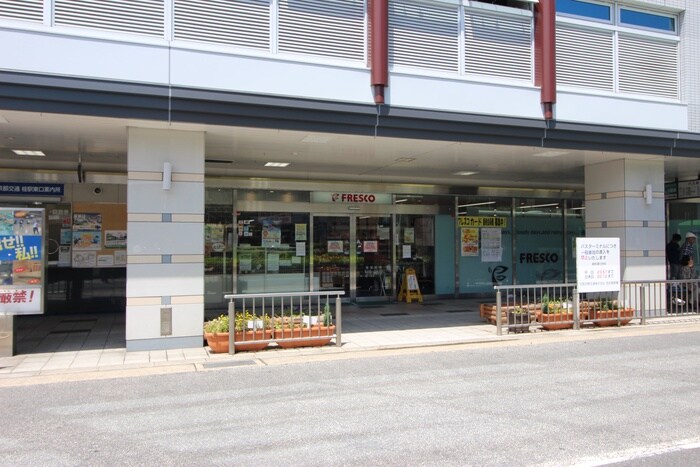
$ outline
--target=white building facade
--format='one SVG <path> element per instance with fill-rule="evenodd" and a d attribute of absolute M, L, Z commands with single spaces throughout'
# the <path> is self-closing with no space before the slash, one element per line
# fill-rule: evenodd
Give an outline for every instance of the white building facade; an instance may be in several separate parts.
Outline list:
<path fill-rule="evenodd" d="M 395 298 L 402 269 L 414 267 L 426 295 L 447 296 L 490 292 L 492 284 L 575 281 L 574 237 L 620 237 L 623 279 L 665 279 L 664 246 L 670 233 L 694 231 L 700 150 L 700 6 L 688 1 L 522 0 L 213 0 L 25 0 L 0 2 L 0 40 L 7 45 L 0 59 L 0 128 L 3 182 L 64 184 L 62 198 L 1 196 L 3 205 L 41 204 L 46 208 L 49 239 L 47 262 L 46 312 L 76 311 L 83 303 L 126 310 L 127 349 L 138 350 L 201 346 L 203 317 L 224 309 L 223 293 L 345 289 L 351 300 Z M 76 265 L 76 245 L 63 241 L 63 231 L 76 232 L 74 214 L 98 214 L 102 220 L 94 264 Z M 126 232 L 126 245 L 106 238 Z M 38 151 L 44 155 L 24 156 L 18 150 Z"/>

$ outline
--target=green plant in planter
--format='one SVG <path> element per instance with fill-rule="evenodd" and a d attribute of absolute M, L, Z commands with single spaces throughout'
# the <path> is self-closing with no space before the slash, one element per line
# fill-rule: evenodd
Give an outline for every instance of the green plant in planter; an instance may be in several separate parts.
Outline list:
<path fill-rule="evenodd" d="M 204 330 L 207 333 L 224 333 L 229 332 L 229 319 L 228 315 L 223 314 L 218 317 L 212 319 L 206 322 L 205 321 Z"/>
<path fill-rule="evenodd" d="M 323 320 L 323 325 L 327 327 L 332 325 L 333 321 L 333 318 L 328 304 L 327 302 L 324 306 L 322 318 Z"/>

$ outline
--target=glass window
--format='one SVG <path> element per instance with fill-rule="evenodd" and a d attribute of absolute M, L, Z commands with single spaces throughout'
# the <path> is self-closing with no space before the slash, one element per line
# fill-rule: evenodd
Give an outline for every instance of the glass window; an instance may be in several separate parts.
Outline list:
<path fill-rule="evenodd" d="M 459 254 L 459 291 L 468 293 L 479 292 L 492 292 L 495 285 L 513 285 L 512 252 L 512 235 L 511 200 L 469 197 L 459 197 L 457 227 Z"/>
<path fill-rule="evenodd" d="M 620 11 L 620 22 L 621 24 L 641 27 L 671 32 L 675 32 L 675 18 L 673 17 L 622 8 Z"/>
<path fill-rule="evenodd" d="M 607 5 L 577 0 L 556 0 L 556 9 L 558 13 L 562 13 L 600 20 L 611 21 L 611 6 Z"/>
<path fill-rule="evenodd" d="M 563 201 L 540 199 L 520 199 L 517 204 L 514 223 L 516 248 L 515 269 L 516 283 L 523 284 L 564 283 L 564 250 L 563 245 L 564 237 L 562 207 Z"/>
<path fill-rule="evenodd" d="M 308 249 L 309 227 L 309 215 L 304 213 L 250 212 L 241 212 L 237 219 L 237 245 L 236 268 L 239 293 L 296 292 L 309 290 L 309 253 Z"/>

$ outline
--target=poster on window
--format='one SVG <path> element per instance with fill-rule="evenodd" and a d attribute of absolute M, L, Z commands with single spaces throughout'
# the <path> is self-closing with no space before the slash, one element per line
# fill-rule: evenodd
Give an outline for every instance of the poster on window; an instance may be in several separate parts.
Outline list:
<path fill-rule="evenodd" d="M 327 252 L 330 253 L 338 253 L 342 254 L 343 252 L 343 241 L 341 240 L 328 240 L 327 245 Z"/>
<path fill-rule="evenodd" d="M 304 224 L 295 224 L 295 241 L 299 242 L 302 241 L 306 241 L 307 239 L 307 224 L 303 223 Z"/>
<path fill-rule="evenodd" d="M 0 313 L 25 314 L 43 313 L 42 300 L 44 277 L 44 230 L 43 225 L 44 213 L 43 209 L 16 208 L 0 208 Z"/>
<path fill-rule="evenodd" d="M 262 220 L 262 235 L 261 246 L 266 247 L 279 247 L 281 244 L 281 230 L 280 226 L 275 224 L 272 220 L 268 219 Z"/>
<path fill-rule="evenodd" d="M 479 228 L 461 228 L 461 256 L 465 257 L 468 256 L 479 256 Z"/>
<path fill-rule="evenodd" d="M 102 214 L 98 213 L 73 213 L 73 231 L 102 231 Z"/>
<path fill-rule="evenodd" d="M 104 244 L 105 248 L 118 248 L 122 249 L 126 248 L 127 236 L 127 230 L 105 230 L 105 240 Z"/>
<path fill-rule="evenodd" d="M 363 244 L 363 252 L 366 253 L 374 253 L 378 252 L 378 241 L 374 240 L 370 241 L 364 241 Z"/>
<path fill-rule="evenodd" d="M 408 227 L 404 228 L 404 236 L 403 243 L 414 243 L 415 239 L 415 232 L 413 227 Z"/>
<path fill-rule="evenodd" d="M 501 262 L 502 258 L 502 229 L 498 228 L 481 228 L 481 262 Z"/>
<path fill-rule="evenodd" d="M 73 250 L 101 250 L 101 231 L 73 231 Z"/>

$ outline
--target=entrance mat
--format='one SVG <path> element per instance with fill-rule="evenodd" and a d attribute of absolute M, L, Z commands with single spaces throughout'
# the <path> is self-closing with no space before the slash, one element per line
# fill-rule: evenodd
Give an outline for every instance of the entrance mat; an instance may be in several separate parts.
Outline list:
<path fill-rule="evenodd" d="M 445 310 L 446 313 L 465 313 L 470 311 L 472 310 L 461 309 L 459 310 Z"/>
<path fill-rule="evenodd" d="M 97 318 L 77 318 L 75 319 L 63 319 L 59 322 L 62 323 L 66 323 L 89 322 L 93 322 L 97 321 Z"/>
<path fill-rule="evenodd" d="M 54 330 L 49 332 L 49 334 L 62 334 L 83 333 L 88 333 L 92 331 L 92 327 L 87 329 L 80 329 L 60 330 Z"/>
<path fill-rule="evenodd" d="M 437 306 L 444 305 L 444 303 L 440 302 L 435 302 L 429 301 L 431 302 L 422 302 L 421 304 L 424 306 Z"/>
<path fill-rule="evenodd" d="M 409 315 L 409 313 L 401 312 L 397 312 L 393 313 L 381 313 L 380 316 L 386 316 L 384 317 L 391 316 L 405 316 Z"/>

